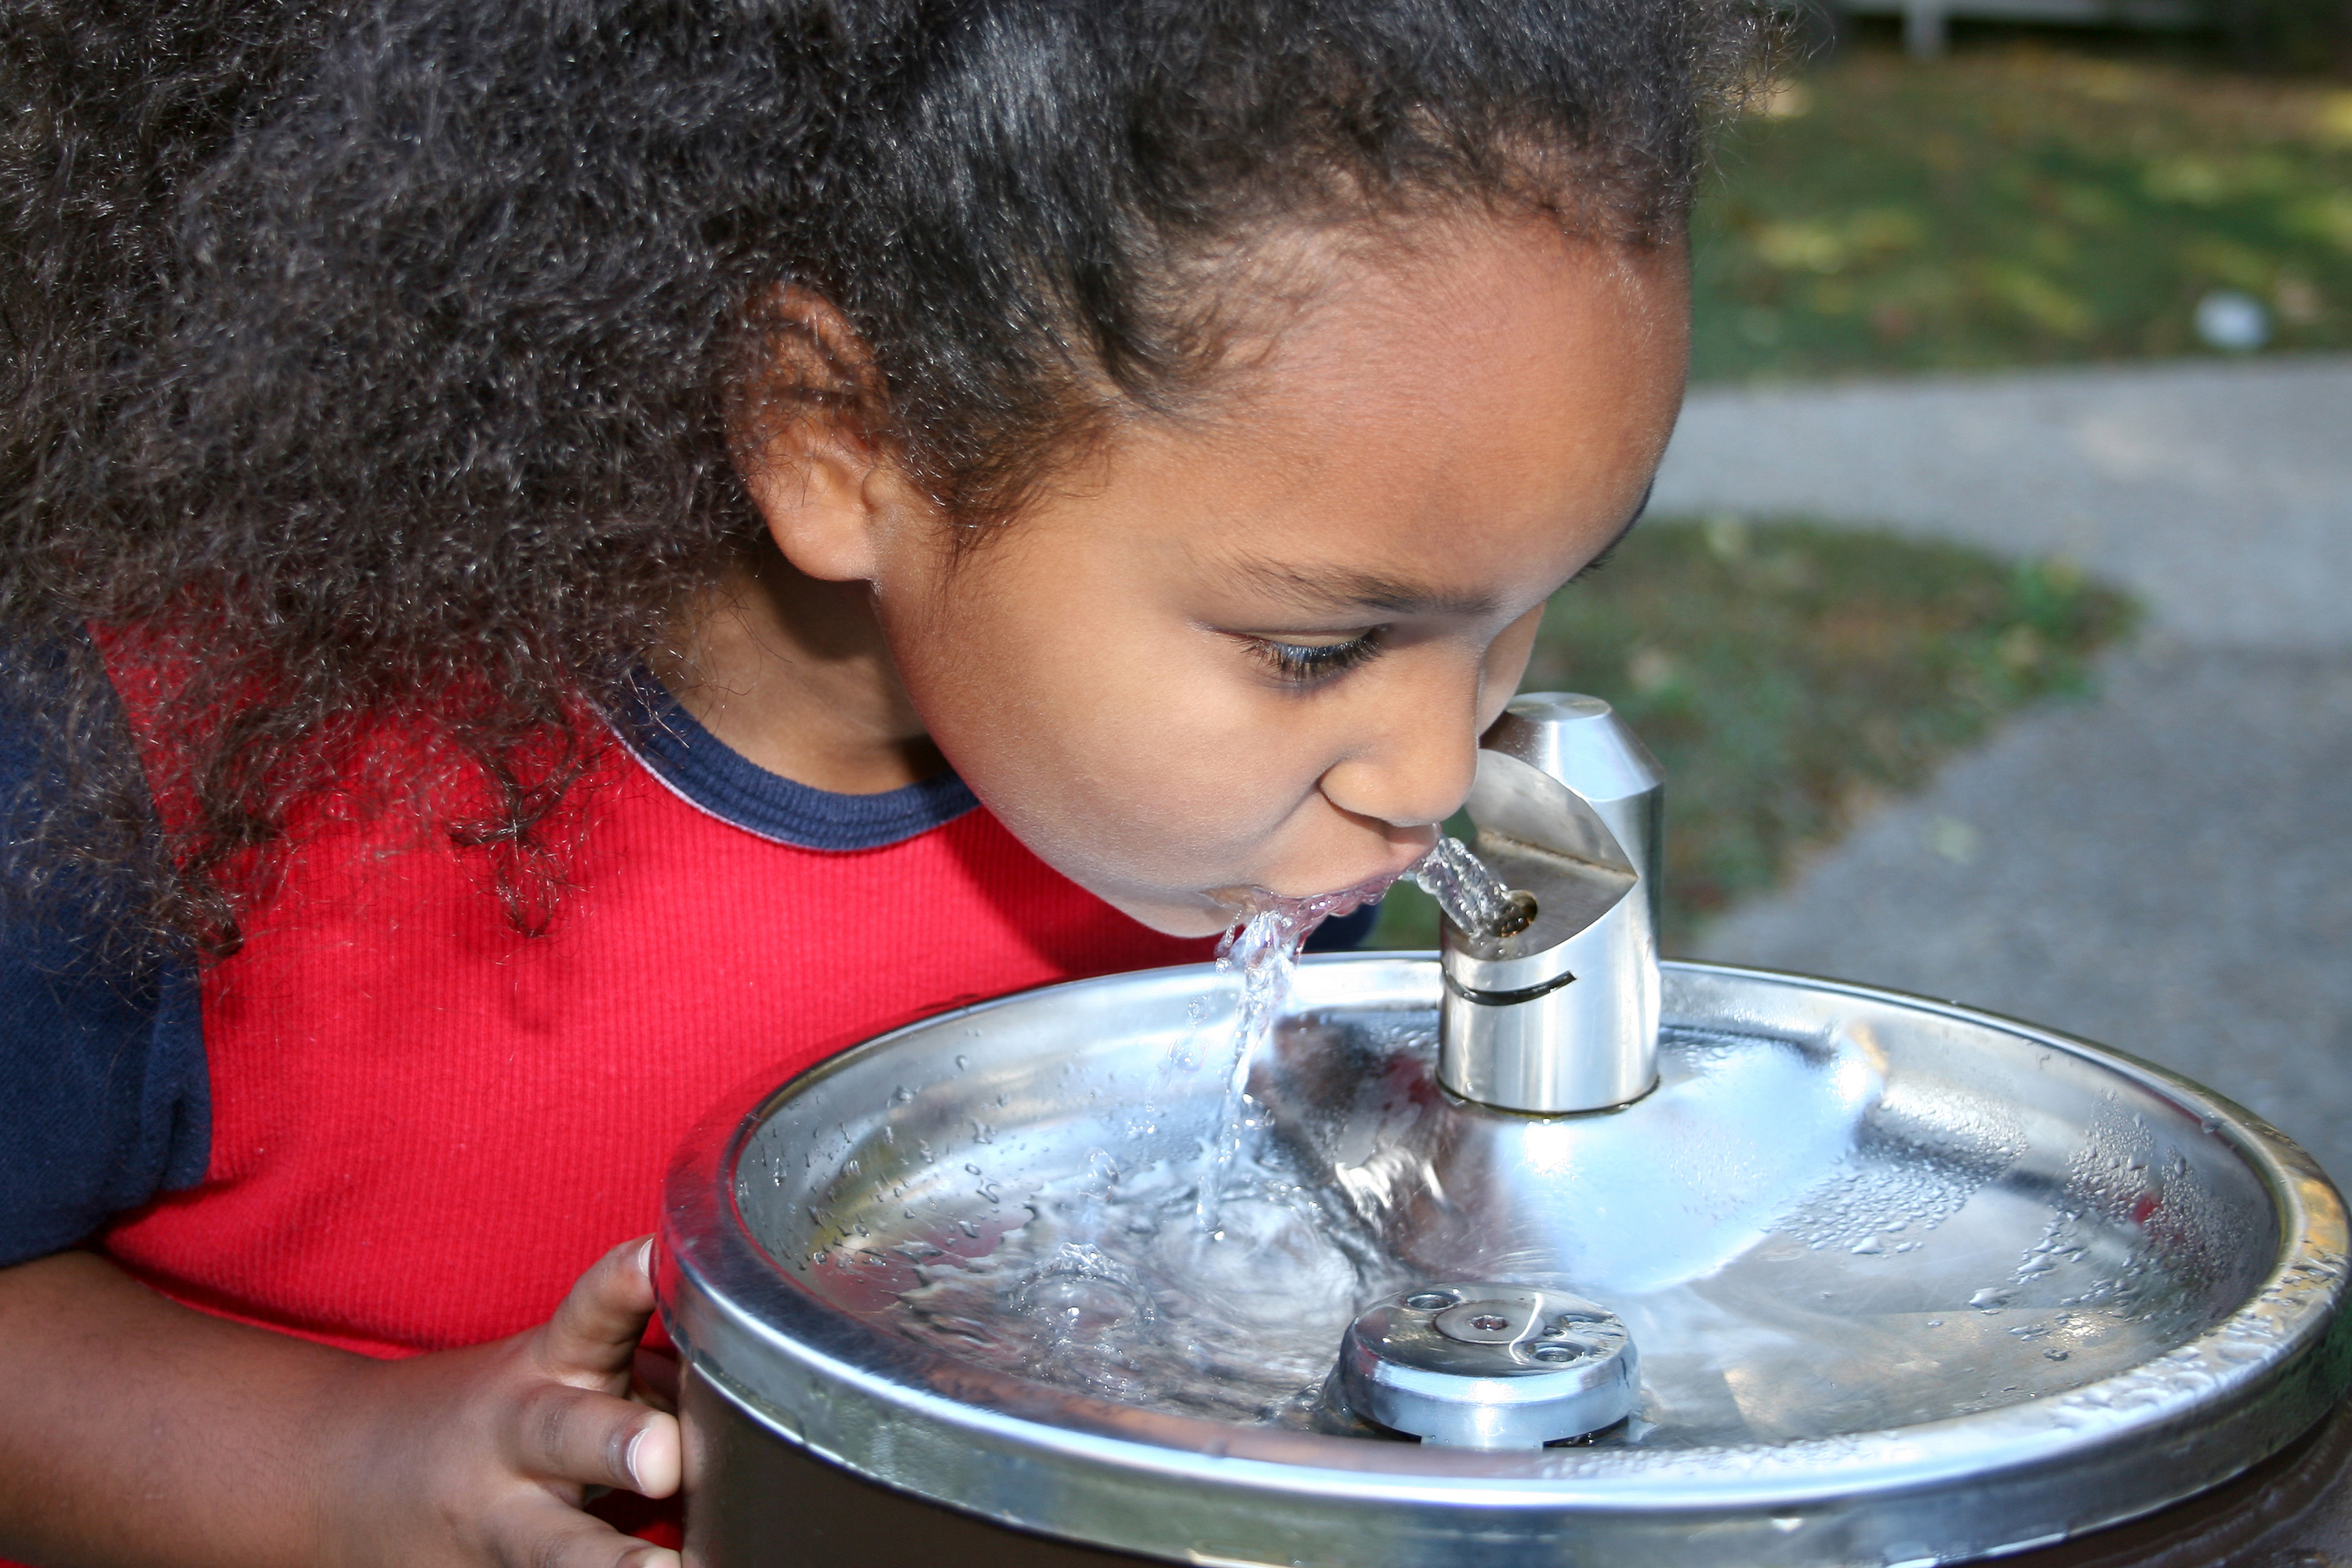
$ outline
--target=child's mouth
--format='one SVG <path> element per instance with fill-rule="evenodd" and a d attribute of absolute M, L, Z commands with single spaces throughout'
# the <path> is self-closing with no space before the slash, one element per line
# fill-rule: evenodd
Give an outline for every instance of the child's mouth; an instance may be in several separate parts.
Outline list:
<path fill-rule="evenodd" d="M 1284 909 L 1312 919 L 1346 916 L 1368 904 L 1379 901 L 1394 883 L 1408 874 L 1410 867 L 1371 877 L 1339 889 L 1307 895 L 1285 895 L 1259 886 L 1214 890 L 1210 897 L 1231 912 L 1237 924 L 1262 911 L 1272 909 Z"/>

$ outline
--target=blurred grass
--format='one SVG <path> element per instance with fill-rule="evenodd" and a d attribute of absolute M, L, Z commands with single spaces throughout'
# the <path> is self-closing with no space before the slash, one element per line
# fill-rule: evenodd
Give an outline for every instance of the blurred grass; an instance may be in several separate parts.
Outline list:
<path fill-rule="evenodd" d="M 1522 689 L 1588 691 L 1614 703 L 1657 756 L 1667 774 L 1665 948 L 1683 951 L 1704 917 L 1769 885 L 1808 847 L 1827 843 L 1871 800 L 1918 784 L 1939 760 L 1983 734 L 2002 713 L 2039 698 L 2084 692 L 2089 656 L 2129 628 L 2133 605 L 2060 563 L 2011 563 L 1963 547 L 1788 521 L 1754 523 L 1723 518 L 1645 521 L 1601 570 L 1554 598 Z M 1433 947 L 1437 916 L 1427 897 L 1408 884 L 1388 896 L 1371 946 Z"/>
<path fill-rule="evenodd" d="M 2273 311 L 2274 349 L 2352 349 L 2352 92 L 2340 85 L 2242 77 L 2175 61 L 2107 58 L 2017 43 L 1919 62 L 1879 47 L 1857 47 L 1768 93 L 1727 136 L 1694 229 L 1696 379 L 1720 381 L 2206 353 L 2192 327 L 2197 300 L 2224 287 L 2253 295 Z"/>

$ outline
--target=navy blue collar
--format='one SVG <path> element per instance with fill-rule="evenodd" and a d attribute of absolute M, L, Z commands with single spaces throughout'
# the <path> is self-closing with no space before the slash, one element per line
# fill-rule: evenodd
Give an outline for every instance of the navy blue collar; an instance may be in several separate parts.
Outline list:
<path fill-rule="evenodd" d="M 730 824 L 772 841 L 812 849 L 840 851 L 873 849 L 901 842 L 948 823 L 976 807 L 979 801 L 952 772 L 877 795 L 840 794 L 814 788 L 769 772 L 743 758 L 708 731 L 651 673 L 641 670 L 632 675 L 624 688 L 624 710 L 616 726 L 625 743 L 661 782 L 690 805 Z"/>

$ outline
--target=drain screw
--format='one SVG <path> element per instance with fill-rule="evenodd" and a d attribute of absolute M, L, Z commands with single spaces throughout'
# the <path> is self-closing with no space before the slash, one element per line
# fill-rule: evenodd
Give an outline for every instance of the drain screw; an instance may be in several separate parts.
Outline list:
<path fill-rule="evenodd" d="M 1590 1300 L 1544 1287 L 1449 1282 L 1398 1293 L 1371 1305 L 1348 1329 L 1339 1357 L 1339 1392 L 1358 1416 L 1436 1445 L 1488 1449 L 1528 1448 L 1599 1430 L 1625 1418 L 1639 1400 L 1638 1362 L 1630 1335 L 1620 1319 Z"/>

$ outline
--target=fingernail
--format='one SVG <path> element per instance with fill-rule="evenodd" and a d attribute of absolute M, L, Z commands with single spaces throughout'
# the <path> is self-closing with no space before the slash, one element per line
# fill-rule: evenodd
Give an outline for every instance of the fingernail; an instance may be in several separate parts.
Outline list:
<path fill-rule="evenodd" d="M 638 1253 L 637 1262 L 641 1269 L 649 1279 L 652 1271 L 653 1254 L 655 1242 L 653 1237 L 647 1237 L 643 1243 Z"/>
<path fill-rule="evenodd" d="M 625 1451 L 624 1464 L 629 1477 L 631 1489 L 642 1494 L 645 1489 L 637 1463 L 640 1447 L 651 1430 L 647 1427 L 640 1429 L 630 1440 Z"/>

